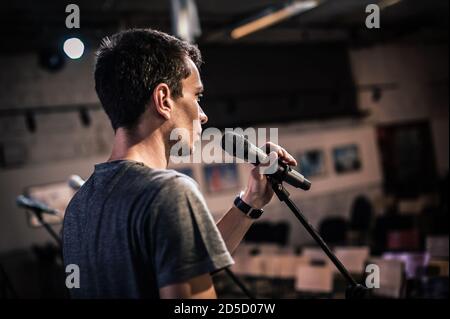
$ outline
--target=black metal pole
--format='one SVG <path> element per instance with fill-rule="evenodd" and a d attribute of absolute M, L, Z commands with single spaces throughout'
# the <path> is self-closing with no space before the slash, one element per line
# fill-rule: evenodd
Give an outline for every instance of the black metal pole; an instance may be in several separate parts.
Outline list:
<path fill-rule="evenodd" d="M 61 239 L 58 235 L 51 227 L 42 217 L 42 212 L 34 210 L 32 210 L 34 214 L 35 214 L 39 221 L 42 225 L 47 231 L 55 240 L 60 248 L 62 248 L 62 244 Z"/>
<path fill-rule="evenodd" d="M 286 203 L 293 213 L 309 233 L 319 245 L 325 253 L 327 255 L 343 276 L 351 287 L 358 287 L 360 286 L 354 279 L 348 271 L 340 261 L 334 254 L 318 233 L 306 219 L 303 215 L 300 210 L 290 198 L 290 194 L 284 187 L 281 182 L 278 181 L 269 177 L 268 179 L 271 184 L 273 189 L 275 193 L 281 201 Z"/>
<path fill-rule="evenodd" d="M 244 293 L 248 298 L 253 300 L 256 299 L 255 297 L 246 287 L 236 276 L 229 268 L 225 268 L 225 270 L 228 275 L 235 283 Z"/>

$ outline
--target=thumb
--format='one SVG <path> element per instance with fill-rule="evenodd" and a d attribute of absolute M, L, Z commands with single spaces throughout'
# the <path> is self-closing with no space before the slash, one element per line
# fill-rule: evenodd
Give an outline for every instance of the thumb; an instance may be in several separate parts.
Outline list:
<path fill-rule="evenodd" d="M 279 157 L 277 152 L 273 151 L 274 152 L 270 152 L 264 162 L 263 162 L 258 166 L 260 175 L 261 174 L 273 174 L 277 171 L 278 163 L 278 159 Z"/>

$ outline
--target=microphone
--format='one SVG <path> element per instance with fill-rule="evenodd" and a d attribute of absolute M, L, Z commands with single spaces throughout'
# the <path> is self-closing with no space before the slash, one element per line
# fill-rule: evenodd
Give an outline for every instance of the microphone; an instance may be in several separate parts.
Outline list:
<path fill-rule="evenodd" d="M 85 182 L 80 176 L 76 175 L 71 175 L 68 181 L 68 185 L 74 190 L 78 190 L 82 187 Z"/>
<path fill-rule="evenodd" d="M 51 215 L 55 215 L 59 216 L 60 215 L 59 211 L 56 210 L 51 208 L 45 204 L 39 201 L 29 197 L 22 195 L 21 195 L 16 198 L 16 204 L 20 207 L 33 210 L 37 212 L 46 213 Z"/>
<path fill-rule="evenodd" d="M 233 156 L 244 160 L 255 165 L 256 166 L 262 163 L 267 163 L 269 159 L 267 154 L 262 150 L 247 140 L 244 136 L 228 131 L 223 135 L 221 143 L 222 148 L 229 154 Z M 276 178 L 289 184 L 297 188 L 300 188 L 304 190 L 309 190 L 311 186 L 311 182 L 298 172 L 285 163 L 280 159 L 276 167 L 274 174 L 264 174 L 267 175 L 272 175 Z"/>

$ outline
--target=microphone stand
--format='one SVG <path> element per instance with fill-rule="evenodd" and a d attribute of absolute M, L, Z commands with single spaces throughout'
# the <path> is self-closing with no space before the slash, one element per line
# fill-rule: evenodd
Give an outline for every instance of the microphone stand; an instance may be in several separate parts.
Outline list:
<path fill-rule="evenodd" d="M 362 299 L 367 297 L 368 289 L 362 285 L 357 283 L 348 271 L 327 245 L 319 234 L 306 219 L 300 210 L 290 198 L 290 194 L 283 185 L 281 181 L 268 175 L 268 180 L 271 184 L 273 190 L 281 202 L 285 202 L 296 217 L 318 244 L 340 272 L 347 282 L 348 286 L 346 290 L 346 299 Z"/>
<path fill-rule="evenodd" d="M 57 234 L 45 220 L 43 219 L 42 214 L 46 212 L 38 208 L 29 208 L 34 214 L 37 218 L 40 223 L 55 240 L 60 248 L 62 247 L 62 243 L 60 238 Z"/>

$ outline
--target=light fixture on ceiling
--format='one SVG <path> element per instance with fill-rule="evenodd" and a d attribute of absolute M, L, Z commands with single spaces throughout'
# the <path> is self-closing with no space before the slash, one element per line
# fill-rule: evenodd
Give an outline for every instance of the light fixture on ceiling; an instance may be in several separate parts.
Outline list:
<path fill-rule="evenodd" d="M 191 43 L 195 42 L 195 39 L 201 35 L 201 29 L 199 17 L 197 8 L 195 0 L 171 0 L 172 27 L 174 35 L 178 37 Z"/>
<path fill-rule="evenodd" d="M 78 59 L 83 55 L 85 46 L 84 45 L 84 44 L 80 39 L 76 38 L 70 38 L 65 41 L 63 45 L 63 49 L 65 53 L 69 58 L 74 59 Z"/>
<path fill-rule="evenodd" d="M 289 18 L 295 15 L 314 8 L 320 3 L 316 0 L 306 0 L 304 1 L 296 1 L 288 4 L 282 8 L 278 10 L 274 11 L 270 11 L 244 24 L 233 29 L 230 36 L 234 39 L 238 39 L 262 29 L 266 28 L 272 25 Z"/>
<path fill-rule="evenodd" d="M 64 67 L 65 61 L 65 59 L 62 53 L 59 49 L 53 48 L 47 48 L 40 50 L 38 57 L 39 57 L 39 62 L 40 66 L 46 70 L 51 72 L 55 72 L 60 70 Z"/>
<path fill-rule="evenodd" d="M 384 9 L 388 7 L 396 4 L 402 1 L 403 0 L 382 0 L 378 2 L 378 7 L 379 5 L 380 9 Z"/>

